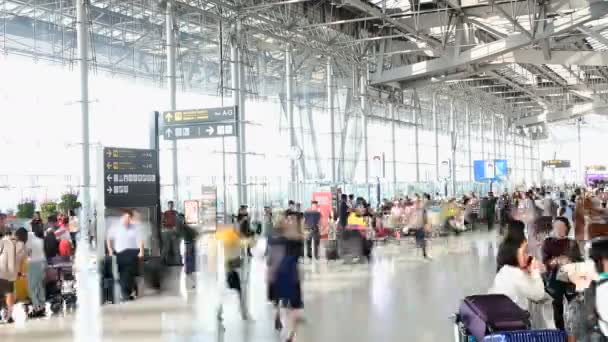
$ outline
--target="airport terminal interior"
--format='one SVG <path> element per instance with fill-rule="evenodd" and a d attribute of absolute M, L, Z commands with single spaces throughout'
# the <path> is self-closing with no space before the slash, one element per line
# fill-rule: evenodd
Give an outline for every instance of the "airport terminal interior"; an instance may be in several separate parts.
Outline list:
<path fill-rule="evenodd" d="M 0 0 L 0 341 L 191 341 L 254 342 L 405 341 L 436 342 L 551 341 L 608 341 L 608 158 L 603 150 L 608 124 L 608 1 L 591 0 Z"/>

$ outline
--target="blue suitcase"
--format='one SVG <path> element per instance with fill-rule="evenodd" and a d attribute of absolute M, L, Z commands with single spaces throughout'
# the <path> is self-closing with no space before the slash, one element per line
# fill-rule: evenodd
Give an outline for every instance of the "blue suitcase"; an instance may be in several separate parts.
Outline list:
<path fill-rule="evenodd" d="M 486 342 L 566 342 L 567 338 L 566 334 L 562 331 L 556 330 L 538 330 L 534 331 L 518 331 L 497 333 L 489 336 L 486 336 L 483 341 Z"/>

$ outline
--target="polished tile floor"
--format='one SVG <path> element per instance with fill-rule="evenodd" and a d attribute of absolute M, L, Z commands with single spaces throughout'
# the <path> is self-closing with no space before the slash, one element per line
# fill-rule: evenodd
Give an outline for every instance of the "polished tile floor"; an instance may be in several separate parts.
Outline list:
<path fill-rule="evenodd" d="M 306 322 L 298 330 L 297 341 L 302 342 L 348 341 L 353 342 L 381 341 L 386 342 L 414 341 L 421 342 L 453 341 L 452 326 L 449 317 L 456 309 L 461 298 L 469 294 L 485 292 L 491 283 L 494 274 L 497 239 L 494 233 L 470 233 L 462 236 L 436 240 L 431 243 L 432 261 L 425 261 L 410 243 L 383 246 L 376 249 L 373 264 L 351 265 L 321 262 L 303 264 L 305 311 Z M 78 291 L 82 311 L 64 317 L 22 322 L 9 326 L 0 326 L 0 342 L 57 341 L 107 341 L 118 342 L 135 341 L 193 341 L 259 342 L 281 341 L 280 336 L 272 330 L 271 309 L 265 300 L 265 266 L 261 260 L 255 259 L 251 265 L 248 302 L 253 320 L 245 323 L 239 319 L 237 298 L 228 291 L 219 291 L 212 266 L 197 276 L 197 289 L 187 290 L 183 276 L 177 275 L 173 278 L 176 289 L 158 296 L 146 296 L 132 303 L 99 307 L 95 300 L 95 280 Z M 220 296 L 223 302 L 225 333 L 219 333 L 216 316 Z"/>

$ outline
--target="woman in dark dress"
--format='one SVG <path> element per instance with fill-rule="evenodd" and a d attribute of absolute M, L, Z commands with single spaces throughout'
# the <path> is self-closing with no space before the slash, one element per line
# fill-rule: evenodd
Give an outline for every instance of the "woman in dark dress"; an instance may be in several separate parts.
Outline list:
<path fill-rule="evenodd" d="M 275 227 L 277 228 L 276 237 L 272 239 L 270 247 L 269 266 L 269 299 L 276 305 L 277 309 L 275 316 L 275 328 L 280 331 L 283 327 L 279 312 L 280 307 L 285 307 L 287 310 L 287 342 L 294 341 L 300 311 L 303 309 L 303 305 L 301 289 L 301 281 L 299 273 L 298 264 L 299 259 L 302 255 L 303 249 L 303 242 L 305 237 L 301 222 L 296 215 L 288 215 L 282 219 L 281 218 Z"/>

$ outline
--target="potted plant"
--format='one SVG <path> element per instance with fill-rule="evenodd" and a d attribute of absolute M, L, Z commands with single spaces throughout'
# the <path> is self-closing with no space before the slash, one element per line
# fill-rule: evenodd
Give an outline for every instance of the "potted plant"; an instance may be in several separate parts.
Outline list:
<path fill-rule="evenodd" d="M 58 209 L 62 212 L 68 215 L 70 210 L 75 210 L 81 208 L 82 204 L 78 201 L 78 194 L 69 192 L 68 193 L 64 193 L 61 197 L 61 201 L 58 205 Z"/>
<path fill-rule="evenodd" d="M 47 216 L 53 215 L 57 213 L 57 202 L 48 201 L 41 203 L 40 207 L 43 220 L 47 221 L 45 220 L 49 217 Z"/>
<path fill-rule="evenodd" d="M 17 215 L 16 213 L 17 218 L 24 219 L 30 219 L 32 218 L 35 211 L 35 202 L 32 200 L 25 200 L 18 204 L 17 207 Z"/>

